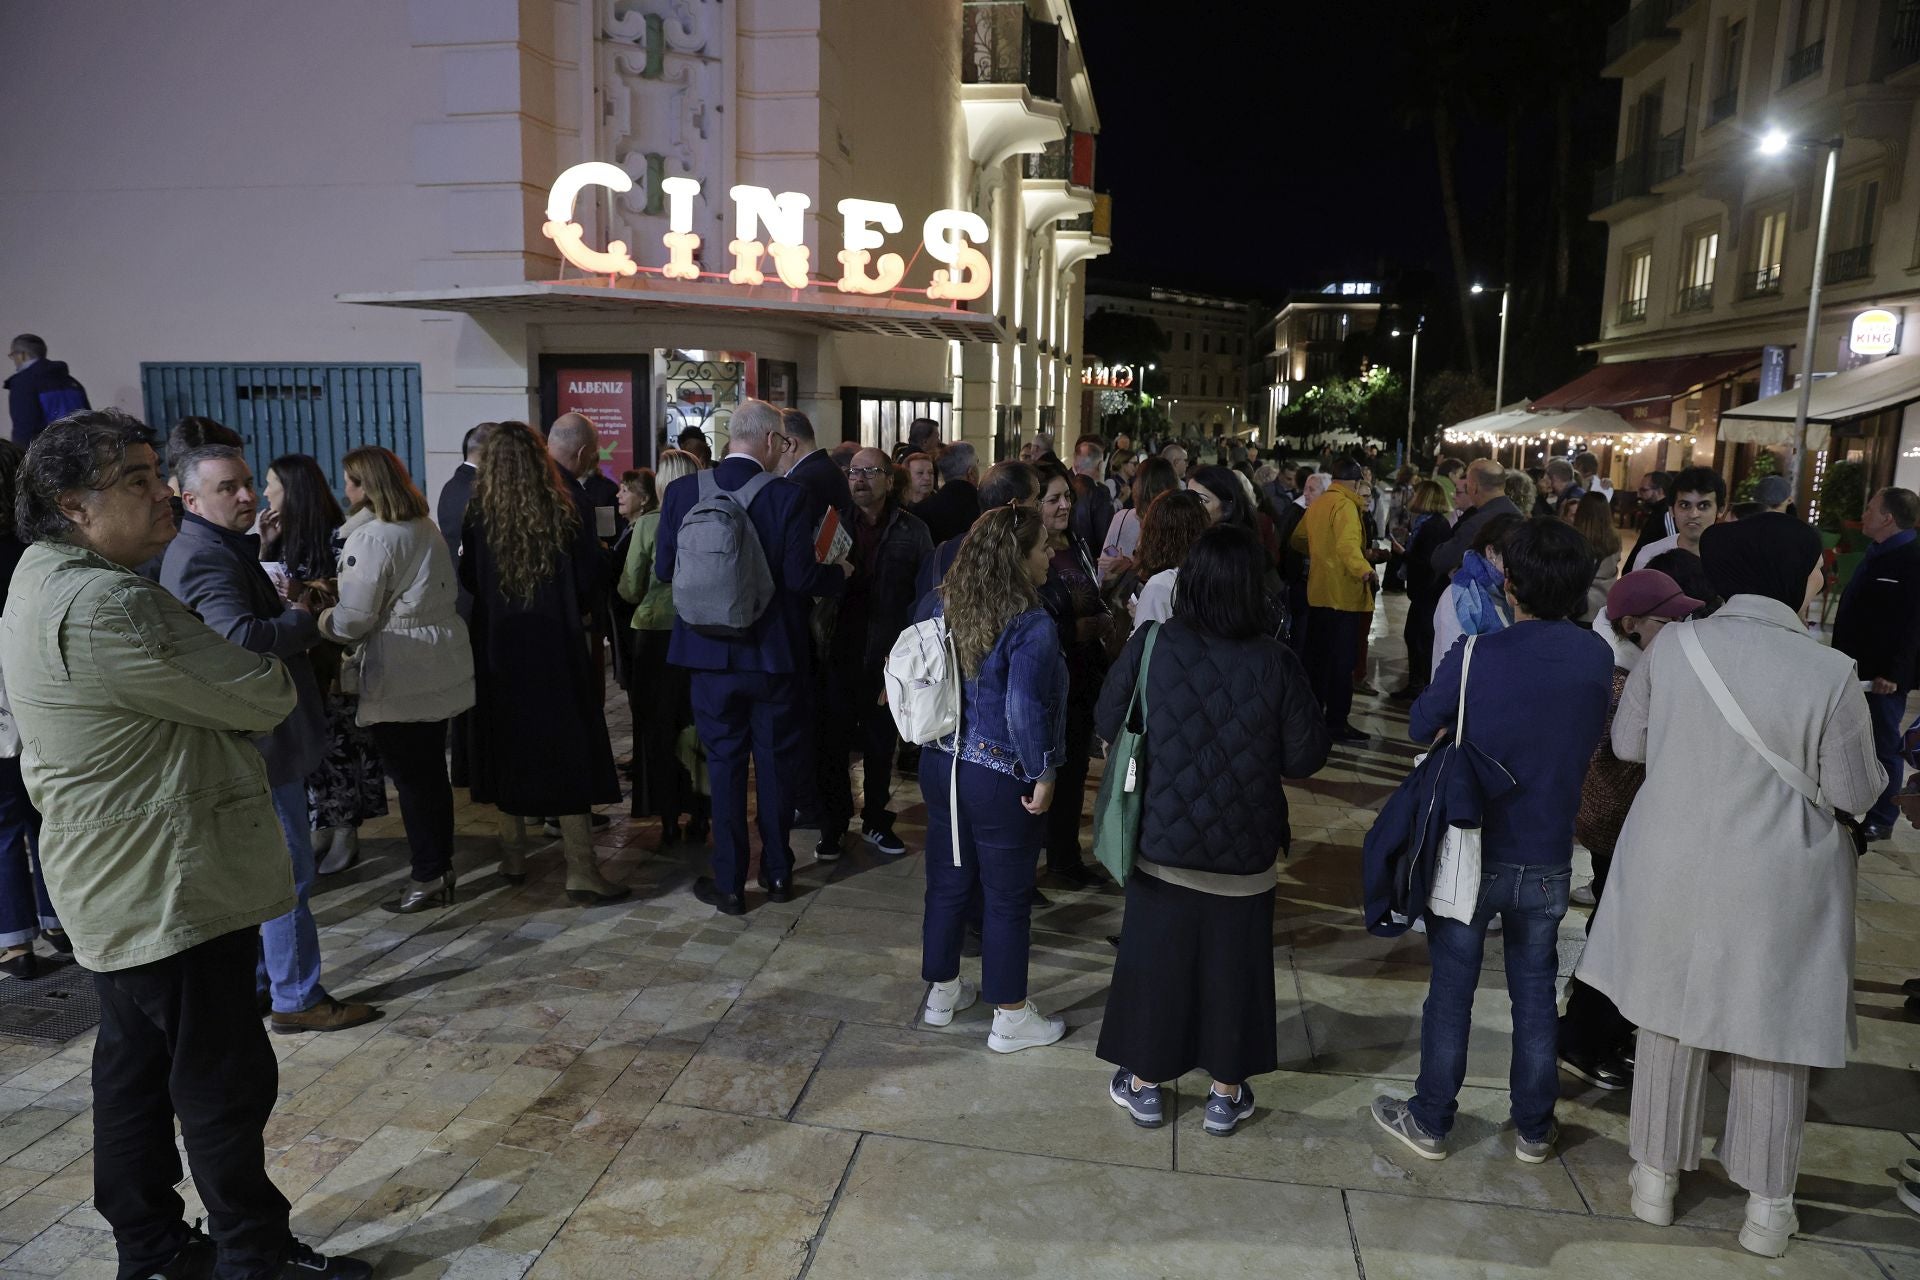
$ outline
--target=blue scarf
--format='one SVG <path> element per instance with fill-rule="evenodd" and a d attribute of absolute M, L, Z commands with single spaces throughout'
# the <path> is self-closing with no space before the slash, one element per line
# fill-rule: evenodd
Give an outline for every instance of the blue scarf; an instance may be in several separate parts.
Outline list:
<path fill-rule="evenodd" d="M 1477 552 L 1467 551 L 1459 570 L 1453 576 L 1456 615 L 1465 635 L 1489 634 L 1505 628 L 1510 621 L 1504 593 L 1503 573 Z"/>

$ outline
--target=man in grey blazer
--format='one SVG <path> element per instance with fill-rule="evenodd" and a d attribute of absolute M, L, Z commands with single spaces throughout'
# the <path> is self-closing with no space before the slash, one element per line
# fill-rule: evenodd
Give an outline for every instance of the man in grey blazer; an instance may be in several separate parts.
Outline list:
<path fill-rule="evenodd" d="M 274 806 L 282 824 L 292 862 L 296 900 L 291 912 L 261 925 L 263 961 L 274 1032 L 331 1031 L 359 1025 L 379 1016 L 371 1005 L 336 1001 L 321 985 L 321 961 L 317 932 L 308 900 L 316 872 L 305 781 L 324 759 L 328 740 L 326 713 L 308 653 L 320 640 L 315 619 L 315 593 L 303 585 L 291 605 L 284 601 L 259 562 L 258 538 L 250 532 L 259 502 L 250 470 L 239 449 L 216 445 L 194 449 L 172 462 L 184 506 L 182 525 L 162 560 L 161 585 L 232 643 L 250 651 L 281 657 L 296 682 L 297 707 L 280 726 L 256 742 L 264 757 Z"/>
<path fill-rule="evenodd" d="M 1488 521 L 1502 514 L 1523 515 L 1503 493 L 1505 469 L 1497 462 L 1489 458 L 1475 459 L 1468 467 L 1461 482 L 1461 492 L 1467 504 L 1451 536 L 1433 553 L 1432 566 L 1438 572 L 1447 576 L 1460 567 L 1466 551 L 1471 548 L 1479 531 Z"/>

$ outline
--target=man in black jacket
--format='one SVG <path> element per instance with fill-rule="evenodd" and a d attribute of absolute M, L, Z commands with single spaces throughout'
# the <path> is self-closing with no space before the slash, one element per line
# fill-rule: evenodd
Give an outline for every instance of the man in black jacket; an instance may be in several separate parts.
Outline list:
<path fill-rule="evenodd" d="M 1672 477 L 1665 471 L 1653 471 L 1642 476 L 1636 493 L 1645 514 L 1633 548 L 1619 570 L 1623 575 L 1637 567 L 1643 549 L 1674 535 L 1675 529 L 1671 514 L 1671 491 Z"/>
<path fill-rule="evenodd" d="M 22 334 L 12 340 L 9 356 L 17 371 L 3 383 L 9 394 L 13 441 L 24 449 L 47 423 L 68 413 L 91 407 L 83 386 L 71 375 L 65 362 L 48 359 L 46 342 L 35 334 Z"/>
<path fill-rule="evenodd" d="M 1490 520 L 1501 514 L 1523 515 L 1503 493 L 1505 469 L 1490 458 L 1475 459 L 1468 467 L 1460 484 L 1466 505 L 1452 535 L 1432 556 L 1434 570 L 1448 576 L 1461 566 L 1466 551 L 1471 548 L 1480 529 Z"/>
<path fill-rule="evenodd" d="M 977 452 L 971 443 L 960 441 L 945 448 L 935 461 L 942 485 L 931 497 L 911 508 L 911 512 L 925 523 L 935 546 L 966 533 L 983 510 L 979 489 L 981 477 Z"/>
<path fill-rule="evenodd" d="M 436 520 L 457 569 L 461 551 L 464 517 L 473 495 L 481 449 L 497 423 L 483 422 L 469 429 L 463 440 L 463 459 L 437 496 Z M 469 738 L 470 712 L 460 712 L 449 721 L 450 781 L 456 787 L 468 787 Z M 471 619 L 472 597 L 456 571 L 456 609 L 464 621 Z"/>
<path fill-rule="evenodd" d="M 1909 490 L 1889 487 L 1873 495 L 1863 512 L 1862 531 L 1874 543 L 1855 571 L 1839 603 L 1832 645 L 1855 660 L 1860 678 L 1871 683 L 1866 696 L 1872 719 L 1877 753 L 1888 775 L 1887 788 L 1863 819 L 1867 840 L 1886 840 L 1899 813 L 1894 798 L 1904 778 L 1900 745 L 1907 694 L 1915 687 L 1920 661 L 1920 545 L 1916 545 L 1915 523 L 1920 522 L 1920 496 Z M 1754 519 L 1790 519 L 1783 515 L 1762 515 Z"/>
<path fill-rule="evenodd" d="M 847 477 L 856 511 L 851 523 L 853 575 L 849 578 L 825 665 L 825 694 L 816 719 L 821 731 L 819 775 L 822 835 L 817 854 L 823 862 L 839 858 L 852 816 L 847 770 L 849 751 L 860 751 L 864 767 L 862 823 L 865 840 L 879 852 L 895 857 L 908 851 L 893 829 L 895 815 L 889 809 L 892 763 L 898 742 L 891 714 L 882 700 L 884 663 L 897 637 L 910 622 L 917 599 L 914 582 L 922 560 L 929 556 L 933 546 L 925 525 L 889 498 L 893 464 L 882 450 L 864 447 L 853 457 Z"/>

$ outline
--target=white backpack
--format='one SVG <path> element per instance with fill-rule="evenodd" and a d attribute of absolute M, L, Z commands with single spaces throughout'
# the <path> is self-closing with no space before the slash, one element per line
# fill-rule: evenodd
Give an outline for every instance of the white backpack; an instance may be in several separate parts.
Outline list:
<path fill-rule="evenodd" d="M 903 740 L 920 746 L 955 734 L 959 725 L 962 685 L 952 639 L 943 617 L 938 616 L 911 625 L 901 632 L 884 665 L 883 675 L 889 708 Z"/>
<path fill-rule="evenodd" d="M 961 865 L 957 785 L 960 763 L 958 742 L 964 681 L 950 632 L 942 616 L 936 616 L 903 629 L 882 668 L 888 706 L 903 740 L 923 746 L 951 736 L 954 758 L 949 770 L 949 808 L 952 858 L 956 867 Z"/>

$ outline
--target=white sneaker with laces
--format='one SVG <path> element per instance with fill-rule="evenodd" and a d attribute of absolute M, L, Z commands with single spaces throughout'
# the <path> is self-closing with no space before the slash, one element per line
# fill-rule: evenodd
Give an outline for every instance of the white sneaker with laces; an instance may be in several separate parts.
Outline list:
<path fill-rule="evenodd" d="M 1677 1192 L 1678 1179 L 1676 1174 L 1667 1174 L 1643 1163 L 1636 1162 L 1629 1176 L 1632 1212 L 1641 1220 L 1657 1226 L 1670 1226 L 1674 1219 L 1674 1202 Z"/>
<path fill-rule="evenodd" d="M 971 1007 L 978 999 L 978 988 L 964 977 L 949 981 L 932 983 L 923 1008 L 923 1020 L 928 1026 L 943 1027 L 951 1023 L 955 1013 Z"/>
<path fill-rule="evenodd" d="M 1739 1234 L 1739 1244 L 1748 1251 L 1764 1257 L 1779 1258 L 1787 1251 L 1789 1238 L 1800 1229 L 1792 1196 L 1775 1199 L 1750 1194 L 1746 1212 L 1746 1220 Z"/>
<path fill-rule="evenodd" d="M 996 1009 L 988 1042 L 990 1049 L 1002 1053 L 1011 1053 L 1027 1048 L 1053 1044 L 1064 1036 L 1066 1030 L 1063 1018 L 1042 1016 L 1032 1002 L 1028 1001 L 1018 1010 Z"/>

